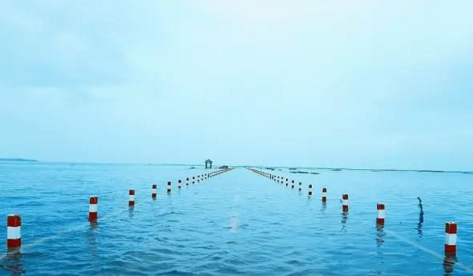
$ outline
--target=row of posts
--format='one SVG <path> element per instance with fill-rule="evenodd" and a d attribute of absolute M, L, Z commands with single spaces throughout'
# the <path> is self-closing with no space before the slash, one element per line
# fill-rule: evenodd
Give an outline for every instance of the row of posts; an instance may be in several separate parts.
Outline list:
<path fill-rule="evenodd" d="M 21 247 L 21 215 L 17 214 L 10 214 L 7 218 L 7 249 L 13 249 Z M 88 218 L 91 223 L 96 223 L 98 219 L 98 206 L 99 200 L 98 196 L 91 196 L 89 199 L 89 214 Z M 210 178 L 227 172 L 233 169 L 223 169 L 217 171 L 196 176 L 190 178 L 186 178 L 186 185 L 188 186 L 192 178 L 192 184 L 198 183 Z M 129 193 L 129 199 L 128 203 L 129 207 L 135 207 L 135 190 L 130 188 Z M 152 199 L 157 199 L 157 185 L 153 183 L 151 194 Z M 170 180 L 167 184 L 167 192 L 169 195 L 172 191 L 172 183 Z M 182 189 L 182 181 L 178 179 L 178 189 Z"/>
<path fill-rule="evenodd" d="M 445 254 L 449 256 L 455 256 L 457 249 L 457 226 L 456 222 L 446 222 L 445 227 L 445 232 L 446 236 L 445 243 Z M 251 171 L 260 175 L 266 177 L 279 183 L 284 183 L 284 179 L 287 187 L 289 184 L 289 179 L 284 177 L 272 174 L 262 171 L 256 169 L 250 168 Z M 378 226 L 384 226 L 385 222 L 385 204 L 381 203 L 377 203 L 377 215 L 376 222 Z M 342 194 L 342 212 L 349 212 L 349 198 L 348 194 Z M 322 189 L 322 201 L 325 205 L 327 201 L 327 190 L 324 186 Z M 313 188 L 312 184 L 308 184 L 308 196 L 312 198 L 313 192 Z M 302 184 L 303 183 L 299 182 L 299 192 L 302 192 Z M 291 188 L 294 188 L 295 181 L 291 179 Z"/>

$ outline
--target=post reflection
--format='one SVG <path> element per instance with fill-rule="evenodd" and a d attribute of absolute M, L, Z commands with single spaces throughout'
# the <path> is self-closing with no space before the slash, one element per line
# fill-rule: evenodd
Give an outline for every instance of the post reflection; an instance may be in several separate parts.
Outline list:
<path fill-rule="evenodd" d="M 342 224 L 342 229 L 340 229 L 344 232 L 346 232 L 346 226 L 348 218 L 348 212 L 342 212 L 342 218 L 341 222 Z"/>
<path fill-rule="evenodd" d="M 97 244 L 97 233 L 98 224 L 95 222 L 90 224 L 90 229 L 88 232 L 86 237 L 88 246 L 91 253 L 94 258 L 94 259 L 98 259 Z"/>
<path fill-rule="evenodd" d="M 444 259 L 443 264 L 444 272 L 445 272 L 444 276 L 448 276 L 453 275 L 454 270 L 454 266 L 457 261 L 457 259 L 455 255 L 446 255 Z"/>
<path fill-rule="evenodd" d="M 384 225 L 382 224 L 376 224 L 377 233 L 376 238 L 377 247 L 382 247 L 380 246 L 384 244 L 384 238 L 386 234 L 384 231 Z"/>
<path fill-rule="evenodd" d="M 134 217 L 134 207 L 129 207 L 129 217 L 130 219 Z"/>
<path fill-rule="evenodd" d="M 321 210 L 322 213 L 325 213 L 327 206 L 327 204 L 326 203 L 322 203 Z"/>
<path fill-rule="evenodd" d="M 22 253 L 21 253 L 19 249 L 10 249 L 12 250 L 8 250 L 6 256 L 1 260 L 0 261 L 0 271 L 3 270 L 7 271 L 10 275 L 14 276 L 18 276 L 26 273 L 26 272 L 23 267 Z"/>

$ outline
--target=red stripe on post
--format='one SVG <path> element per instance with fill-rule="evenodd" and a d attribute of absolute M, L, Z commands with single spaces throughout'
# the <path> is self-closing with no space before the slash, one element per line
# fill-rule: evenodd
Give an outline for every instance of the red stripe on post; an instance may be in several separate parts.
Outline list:
<path fill-rule="evenodd" d="M 21 225 L 21 216 L 19 215 L 9 215 L 7 219 L 7 226 L 10 227 L 20 227 Z"/>
<path fill-rule="evenodd" d="M 456 245 L 445 245 L 445 253 L 448 254 L 452 254 L 452 255 L 456 254 L 457 248 L 456 250 Z"/>
<path fill-rule="evenodd" d="M 445 232 L 449 234 L 457 234 L 457 224 L 455 223 L 446 223 L 445 228 Z"/>
<path fill-rule="evenodd" d="M 8 239 L 7 242 L 7 247 L 10 248 L 14 248 L 21 247 L 21 238 L 19 239 Z"/>

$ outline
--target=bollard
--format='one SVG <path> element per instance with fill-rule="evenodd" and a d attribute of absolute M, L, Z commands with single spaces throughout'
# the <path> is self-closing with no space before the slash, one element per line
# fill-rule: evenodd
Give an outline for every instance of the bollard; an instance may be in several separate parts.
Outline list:
<path fill-rule="evenodd" d="M 288 179 L 286 177 L 286 186 L 288 186 Z"/>
<path fill-rule="evenodd" d="M 171 193 L 171 185 L 172 185 L 171 181 L 168 181 L 167 186 L 167 193 Z"/>
<path fill-rule="evenodd" d="M 189 178 L 186 178 L 186 186 L 190 185 L 189 184 Z"/>
<path fill-rule="evenodd" d="M 97 221 L 98 215 L 98 197 L 96 196 L 91 196 L 89 200 L 89 221 L 93 222 L 96 221 Z"/>
<path fill-rule="evenodd" d="M 343 194 L 342 197 L 342 211 L 344 212 L 348 212 L 349 208 L 348 203 L 348 194 Z"/>
<path fill-rule="evenodd" d="M 178 180 L 178 189 L 181 189 L 182 187 L 182 181 L 180 180 Z"/>
<path fill-rule="evenodd" d="M 324 188 L 322 190 L 322 202 L 324 202 L 324 204 L 327 200 L 326 196 L 327 190 L 328 189 Z"/>
<path fill-rule="evenodd" d="M 457 226 L 456 222 L 447 222 L 445 228 L 446 237 L 445 244 L 445 254 L 448 255 L 454 255 L 456 254 L 457 234 Z"/>
<path fill-rule="evenodd" d="M 292 190 L 293 189 L 295 185 L 294 180 L 292 180 L 291 185 Z"/>
<path fill-rule="evenodd" d="M 134 206 L 135 204 L 135 190 L 131 189 L 129 191 L 129 206 Z"/>
<path fill-rule="evenodd" d="M 312 196 L 312 187 L 313 189 L 312 184 L 309 184 L 308 191 L 308 195 L 309 197 Z"/>
<path fill-rule="evenodd" d="M 302 190 L 302 184 L 303 183 L 299 182 L 299 192 L 303 191 Z"/>
<path fill-rule="evenodd" d="M 378 203 L 377 206 L 377 224 L 384 224 L 385 222 L 385 205 L 381 203 Z"/>
<path fill-rule="evenodd" d="M 16 248 L 21 246 L 21 216 L 16 214 L 9 214 L 7 220 L 7 248 L 11 249 L 12 248 Z"/>
<path fill-rule="evenodd" d="M 152 199 L 156 199 L 157 197 L 157 186 L 158 185 L 154 184 L 152 186 Z"/>

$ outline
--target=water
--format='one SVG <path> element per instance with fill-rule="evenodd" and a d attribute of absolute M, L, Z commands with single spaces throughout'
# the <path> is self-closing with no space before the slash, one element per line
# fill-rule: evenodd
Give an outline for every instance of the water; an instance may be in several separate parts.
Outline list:
<path fill-rule="evenodd" d="M 6 163 L 0 165 L 0 217 L 6 218 L 9 213 L 21 213 L 23 246 L 20 252 L 0 252 L 0 275 L 159 275 L 450 275 L 470 275 L 473 264 L 473 224 L 470 200 L 473 194 L 472 175 L 439 173 L 349 171 L 318 170 L 319 175 L 293 174 L 286 170 L 274 172 L 303 183 L 303 193 L 280 184 L 241 168 L 178 191 L 177 180 L 203 173 L 203 169 L 149 165 Z M 443 253 L 444 239 L 444 222 L 455 220 L 459 224 L 457 260 L 445 260 Z M 91 226 L 87 220 L 88 210 L 88 198 L 92 195 L 99 195 L 99 224 Z M 377 202 L 386 203 L 386 226 L 379 230 L 375 224 Z M 350 197 L 350 210 L 348 216 L 341 213 L 340 195 L 347 192 Z M 136 207 L 128 209 L 128 188 L 136 189 Z M 324 206 L 320 200 L 322 186 L 328 188 L 328 202 Z M 158 184 L 158 200 L 151 200 L 151 186 L 154 182 Z M 173 181 L 173 193 L 169 196 L 164 193 L 166 181 Z M 307 184 L 314 183 L 314 198 L 307 198 Z M 423 199 L 424 217 L 420 217 L 417 196 Z M 6 227 L 0 227 L 0 237 L 6 237 Z"/>

